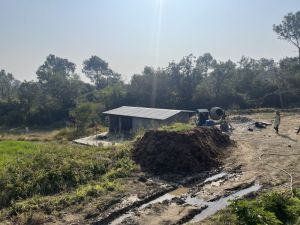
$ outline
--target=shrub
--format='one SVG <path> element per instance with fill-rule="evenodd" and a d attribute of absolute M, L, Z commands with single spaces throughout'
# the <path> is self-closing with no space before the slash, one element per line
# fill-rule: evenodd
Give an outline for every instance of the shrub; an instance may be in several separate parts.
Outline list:
<path fill-rule="evenodd" d="M 41 145 L 39 149 L 33 153 L 24 156 L 6 166 L 0 174 L 0 208 L 8 206 L 14 201 L 29 198 L 35 195 L 48 195 L 71 189 L 94 180 L 99 180 L 102 176 L 105 183 L 109 182 L 111 178 L 115 178 L 128 176 L 134 168 L 134 164 L 129 158 L 129 150 L 124 147 L 120 149 L 114 149 L 94 148 L 75 146 L 51 144 Z"/>
<path fill-rule="evenodd" d="M 293 224 L 299 223 L 300 213 L 300 201 L 299 196 L 291 197 L 290 193 L 282 192 L 273 192 L 269 193 L 266 193 L 256 199 L 252 200 L 239 200 L 233 201 L 233 204 L 231 204 L 230 208 L 235 215 L 236 215 L 238 220 L 237 224 L 244 225 L 268 224 L 270 225 Z"/>

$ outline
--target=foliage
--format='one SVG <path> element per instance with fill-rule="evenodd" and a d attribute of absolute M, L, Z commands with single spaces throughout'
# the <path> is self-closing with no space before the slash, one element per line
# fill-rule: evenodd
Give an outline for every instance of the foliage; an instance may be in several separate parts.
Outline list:
<path fill-rule="evenodd" d="M 173 124 L 168 126 L 164 126 L 158 129 L 160 130 L 173 131 L 177 132 L 181 132 L 188 131 L 194 128 L 195 127 L 191 124 L 185 123 L 175 123 Z"/>
<path fill-rule="evenodd" d="M 75 72 L 76 65 L 68 60 L 50 54 L 36 72 L 37 81 L 17 81 L 12 74 L 1 70 L 0 75 L 0 125 L 10 126 L 23 125 L 48 125 L 60 121 L 70 121 L 73 113 L 84 115 L 87 111 L 87 104 L 97 105 L 96 110 L 97 115 L 103 122 L 105 118 L 100 113 L 106 110 L 124 105 L 178 109 L 187 109 L 194 110 L 198 108 L 209 108 L 215 106 L 220 106 L 224 108 L 237 108 L 241 109 L 267 107 L 299 107 L 300 89 L 300 58 L 290 57 L 282 59 L 276 62 L 272 59 L 254 59 L 244 56 L 237 62 L 228 61 L 217 61 L 209 52 L 197 57 L 191 54 L 182 58 L 177 62 L 173 61 L 164 67 L 155 69 L 146 65 L 140 74 L 134 74 L 128 84 L 122 82 L 120 74 L 113 71 L 107 62 L 95 55 L 83 61 L 83 73 L 90 79 L 93 84 L 83 82 Z M 274 25 L 273 29 L 281 38 L 287 40 L 293 44 L 300 50 L 300 35 L 299 30 L 300 12 L 287 14 L 280 25 Z M 88 123 L 81 119 L 82 123 L 83 129 Z"/>
<path fill-rule="evenodd" d="M 4 70 L 0 70 L 0 100 L 3 99 L 10 101 L 12 98 L 16 96 L 16 91 L 18 87 L 20 82 L 14 78 L 12 74 L 10 73 L 6 73 L 6 71 Z"/>
<path fill-rule="evenodd" d="M 290 193 L 282 192 L 274 192 L 270 193 L 266 193 L 256 199 L 244 200 L 238 200 L 234 201 L 230 206 L 230 208 L 237 218 L 237 224 L 246 225 L 268 224 L 272 225 L 289 224 L 295 224 L 299 222 L 300 214 L 300 201 L 299 196 L 291 197 Z"/>
<path fill-rule="evenodd" d="M 40 144 L 36 146 L 36 150 L 20 156 L 17 161 L 13 161 L 6 165 L 0 173 L 0 208 L 7 207 L 17 200 L 30 198 L 35 195 L 49 195 L 72 189 L 92 181 L 101 180 L 106 184 L 105 188 L 109 188 L 113 184 L 110 184 L 112 178 L 116 178 L 128 176 L 135 168 L 135 164 L 129 159 L 130 151 L 130 146 L 120 146 L 120 149 L 114 148 L 97 148 L 52 144 Z"/>
<path fill-rule="evenodd" d="M 281 24 L 273 26 L 273 30 L 278 34 L 279 38 L 286 40 L 295 46 L 296 46 L 299 52 L 299 63 L 300 61 L 300 11 L 299 11 L 294 14 L 292 13 L 287 14 L 284 18 Z"/>
<path fill-rule="evenodd" d="M 90 103 L 82 103 L 78 105 L 77 104 L 76 108 L 71 111 L 70 110 L 70 114 L 71 118 L 73 118 L 76 129 L 78 133 L 83 133 L 85 132 L 87 127 L 92 123 L 92 121 L 96 119 L 96 106 Z"/>
<path fill-rule="evenodd" d="M 83 62 L 83 68 L 82 72 L 86 74 L 86 75 L 96 86 L 99 89 L 105 88 L 107 85 L 117 83 L 120 79 L 120 74 L 116 73 L 108 67 L 108 63 L 103 60 L 97 56 L 91 56 L 91 57 Z"/>
<path fill-rule="evenodd" d="M 2 170 L 5 165 L 6 164 L 13 161 L 18 160 L 18 158 L 31 153 L 35 152 L 38 148 L 37 144 L 33 144 L 32 142 L 20 141 L 0 141 L 0 156 L 1 154 L 0 161 L 0 170 Z"/>

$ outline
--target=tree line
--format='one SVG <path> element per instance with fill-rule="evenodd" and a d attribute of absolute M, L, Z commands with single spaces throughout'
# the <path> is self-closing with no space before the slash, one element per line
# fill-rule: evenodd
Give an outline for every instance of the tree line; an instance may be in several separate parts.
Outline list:
<path fill-rule="evenodd" d="M 111 69 L 106 61 L 97 56 L 93 56 L 83 61 L 82 73 L 90 79 L 90 83 L 83 82 L 75 71 L 76 65 L 68 60 L 51 54 L 47 57 L 45 61 L 36 71 L 36 81 L 19 81 L 11 74 L 1 69 L 0 74 L 0 125 L 17 125 L 21 124 L 34 125 L 44 125 L 62 121 L 77 122 L 101 118 L 101 111 L 124 105 L 181 109 L 187 109 L 208 108 L 214 106 L 220 106 L 226 108 L 289 107 L 300 107 L 300 12 L 287 14 L 280 25 L 274 25 L 273 30 L 277 33 L 279 38 L 287 40 L 299 49 L 299 57 L 288 57 L 276 62 L 272 59 L 262 58 L 258 60 L 243 56 L 237 63 L 230 60 L 224 61 L 217 61 L 209 52 L 197 57 L 191 54 L 182 58 L 177 62 L 173 61 L 164 67 L 156 69 L 148 66 L 139 74 L 134 74 L 129 83 L 123 82 L 120 74 Z"/>

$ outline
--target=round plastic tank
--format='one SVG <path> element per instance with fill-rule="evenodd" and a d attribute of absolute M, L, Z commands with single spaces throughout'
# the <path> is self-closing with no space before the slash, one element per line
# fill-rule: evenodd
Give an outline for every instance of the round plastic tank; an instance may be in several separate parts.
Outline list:
<path fill-rule="evenodd" d="M 220 120 L 223 116 L 225 112 L 222 108 L 218 107 L 213 107 L 212 109 L 211 107 L 210 113 L 210 117 L 214 120 Z"/>

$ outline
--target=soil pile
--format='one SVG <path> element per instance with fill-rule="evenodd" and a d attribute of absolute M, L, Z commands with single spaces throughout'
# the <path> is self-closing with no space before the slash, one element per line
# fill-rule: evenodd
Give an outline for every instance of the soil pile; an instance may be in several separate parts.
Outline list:
<path fill-rule="evenodd" d="M 219 158 L 224 147 L 228 146 L 231 142 L 228 136 L 222 133 L 219 129 L 212 127 L 201 127 L 186 131 L 181 132 L 152 130 L 145 133 L 145 134 L 141 140 L 137 141 L 133 154 L 133 159 L 140 164 L 142 170 L 157 174 L 176 173 L 193 173 L 205 171 L 220 165 Z"/>

